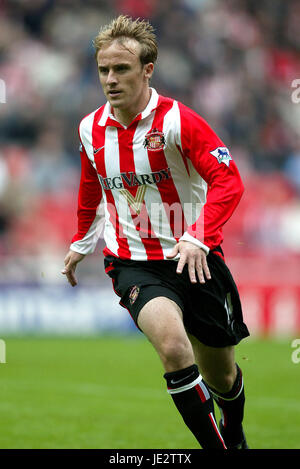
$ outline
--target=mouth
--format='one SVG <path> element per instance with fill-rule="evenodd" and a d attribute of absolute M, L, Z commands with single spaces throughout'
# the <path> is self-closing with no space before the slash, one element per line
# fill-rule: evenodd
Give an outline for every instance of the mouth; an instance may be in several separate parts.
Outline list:
<path fill-rule="evenodd" d="M 114 98 L 119 97 L 122 92 L 118 90 L 111 90 L 107 92 L 109 97 Z"/>

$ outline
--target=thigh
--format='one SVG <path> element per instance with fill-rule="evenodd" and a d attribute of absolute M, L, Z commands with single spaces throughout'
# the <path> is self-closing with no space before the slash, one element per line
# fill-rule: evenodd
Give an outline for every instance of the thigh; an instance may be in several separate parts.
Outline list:
<path fill-rule="evenodd" d="M 192 346 L 185 330 L 182 318 L 182 312 L 180 308 L 175 302 L 168 298 L 164 297 L 157 297 L 150 300 L 141 310 L 138 317 L 138 325 L 142 332 L 145 334 L 156 350 L 167 372 L 173 371 L 190 366 L 195 362 Z"/>
<path fill-rule="evenodd" d="M 120 297 L 120 305 L 127 309 L 133 319 L 139 328 L 138 317 L 142 308 L 153 299 L 157 297 L 165 297 L 178 305 L 177 309 L 183 311 L 185 294 L 181 290 L 177 277 L 174 276 L 175 263 L 168 261 L 140 261 L 122 260 L 107 256 L 104 261 L 106 272 L 112 280 L 115 293 Z"/>
<path fill-rule="evenodd" d="M 189 310 L 189 314 L 185 316 L 185 322 L 186 330 L 197 338 L 201 343 L 214 348 L 220 348 L 225 349 L 219 354 L 227 356 L 228 346 L 233 346 L 249 335 L 249 331 L 243 321 L 242 309 L 238 291 L 233 278 L 228 268 L 223 260 L 217 255 L 212 252 L 206 257 L 212 278 L 204 284 L 197 283 L 190 286 L 190 294 L 186 300 L 188 305 L 185 309 Z"/>
<path fill-rule="evenodd" d="M 197 362 L 199 369 L 205 381 L 213 388 L 221 392 L 228 392 L 232 386 L 236 376 L 235 351 L 234 346 L 216 347 L 208 346 L 202 343 L 192 335 L 188 334 L 189 338 L 191 342 L 196 362 Z"/>

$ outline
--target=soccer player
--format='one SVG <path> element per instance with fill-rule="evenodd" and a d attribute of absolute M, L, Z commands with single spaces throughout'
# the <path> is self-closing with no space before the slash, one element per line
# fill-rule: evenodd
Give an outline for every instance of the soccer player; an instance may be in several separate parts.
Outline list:
<path fill-rule="evenodd" d="M 225 261 L 220 245 L 223 239 L 222 227 L 232 214 L 243 194 L 243 185 L 236 166 L 228 149 L 203 119 L 190 109 L 172 98 L 161 96 L 149 85 L 157 55 L 157 44 L 152 26 L 146 20 L 134 20 L 125 16 L 119 16 L 100 31 L 94 41 L 99 77 L 107 102 L 82 120 L 79 126 L 80 150 L 82 170 L 79 192 L 78 213 L 78 228 L 64 261 L 66 267 L 62 270 L 72 287 L 77 284 L 75 273 L 76 265 L 87 255 L 94 251 L 103 223 L 105 244 L 104 255 L 105 272 L 111 277 L 115 293 L 121 297 L 120 304 L 128 309 L 137 326 L 150 341 L 161 359 L 168 391 L 184 421 L 203 448 L 238 449 L 247 447 L 242 425 L 245 398 L 242 372 L 235 360 L 234 346 L 249 334 L 243 319 L 238 291 Z M 220 426 L 215 422 L 213 397 L 221 410 Z"/>

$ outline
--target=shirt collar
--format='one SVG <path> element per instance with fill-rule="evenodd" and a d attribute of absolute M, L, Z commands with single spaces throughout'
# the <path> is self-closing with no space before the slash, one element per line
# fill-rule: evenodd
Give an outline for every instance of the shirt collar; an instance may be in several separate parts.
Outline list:
<path fill-rule="evenodd" d="M 129 126 L 126 127 L 120 123 L 118 121 L 115 117 L 112 112 L 111 106 L 109 102 L 107 102 L 104 107 L 102 115 L 98 123 L 99 126 L 113 126 L 117 127 L 126 128 Z M 134 122 L 138 120 L 144 119 L 150 115 L 158 106 L 159 96 L 157 92 L 154 88 L 150 88 L 151 92 L 151 96 L 149 101 L 145 109 L 134 118 L 130 125 Z"/>

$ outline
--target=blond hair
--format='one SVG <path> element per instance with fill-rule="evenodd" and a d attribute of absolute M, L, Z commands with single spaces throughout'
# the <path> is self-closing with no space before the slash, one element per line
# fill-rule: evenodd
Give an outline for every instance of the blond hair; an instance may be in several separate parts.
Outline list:
<path fill-rule="evenodd" d="M 108 44 L 113 41 L 116 40 L 123 44 L 128 39 L 135 39 L 141 46 L 140 60 L 142 65 L 149 63 L 155 63 L 158 53 L 156 38 L 152 25 L 148 21 L 139 19 L 134 20 L 128 16 L 121 15 L 110 22 L 109 24 L 100 29 L 98 34 L 93 41 L 93 45 L 95 49 L 95 55 L 96 59 L 99 51 L 103 46 Z"/>

